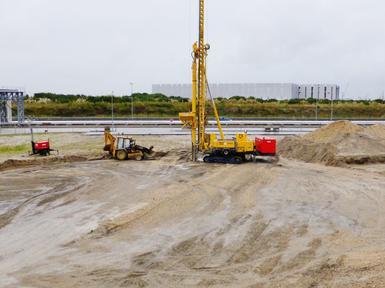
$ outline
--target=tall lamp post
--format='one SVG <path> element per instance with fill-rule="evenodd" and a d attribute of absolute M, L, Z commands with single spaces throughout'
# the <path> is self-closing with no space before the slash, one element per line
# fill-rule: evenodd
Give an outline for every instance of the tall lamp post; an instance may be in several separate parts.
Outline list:
<path fill-rule="evenodd" d="M 318 85 L 318 93 L 315 100 L 316 100 L 315 103 L 315 113 L 316 121 L 318 121 L 318 102 L 320 98 L 320 85 Z"/>
<path fill-rule="evenodd" d="M 112 132 L 114 129 L 114 93 L 112 90 L 111 97 L 111 113 L 112 119 L 111 117 L 112 121 Z"/>
<path fill-rule="evenodd" d="M 131 82 L 130 84 L 131 88 L 131 118 L 133 121 L 134 117 L 134 100 L 133 91 L 133 87 L 134 83 Z"/>
<path fill-rule="evenodd" d="M 334 98 L 332 93 L 331 98 L 331 113 L 330 120 L 333 121 L 334 115 Z"/>

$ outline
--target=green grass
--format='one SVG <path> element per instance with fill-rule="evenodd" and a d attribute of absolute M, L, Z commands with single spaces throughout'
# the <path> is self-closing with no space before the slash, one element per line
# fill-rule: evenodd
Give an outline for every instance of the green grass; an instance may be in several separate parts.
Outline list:
<path fill-rule="evenodd" d="M 31 150 L 31 145 L 29 144 L 21 144 L 17 145 L 12 145 L 14 146 L 8 145 L 4 145 L 0 146 L 0 154 L 10 154 L 25 153 Z"/>

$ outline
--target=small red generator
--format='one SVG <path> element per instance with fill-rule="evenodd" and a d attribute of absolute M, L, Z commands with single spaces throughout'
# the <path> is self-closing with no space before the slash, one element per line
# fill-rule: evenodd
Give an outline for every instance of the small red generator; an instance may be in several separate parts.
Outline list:
<path fill-rule="evenodd" d="M 32 154 L 34 155 L 38 154 L 42 156 L 46 156 L 50 154 L 51 151 L 55 151 L 54 150 L 50 148 L 50 142 L 48 141 L 37 142 L 31 141 L 32 147 Z"/>
<path fill-rule="evenodd" d="M 276 156 L 277 150 L 277 143 L 275 139 L 269 138 L 255 138 L 255 149 L 258 154 L 262 156 Z"/>

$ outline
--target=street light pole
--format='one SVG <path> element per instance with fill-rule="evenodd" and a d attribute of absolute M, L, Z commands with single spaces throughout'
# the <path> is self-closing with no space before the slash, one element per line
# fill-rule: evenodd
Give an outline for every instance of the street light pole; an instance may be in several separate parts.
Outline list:
<path fill-rule="evenodd" d="M 134 83 L 131 82 L 130 84 L 131 88 L 131 118 L 133 121 L 134 117 L 134 100 L 133 91 L 133 87 Z"/>
<path fill-rule="evenodd" d="M 112 114 L 111 113 L 112 119 L 112 131 L 114 131 L 114 93 L 112 90 L 111 97 L 111 112 Z"/>
<path fill-rule="evenodd" d="M 315 103 L 315 111 L 316 121 L 318 121 L 318 102 L 320 98 L 320 85 L 318 85 L 318 92 L 317 96 L 315 100 L 316 100 Z"/>

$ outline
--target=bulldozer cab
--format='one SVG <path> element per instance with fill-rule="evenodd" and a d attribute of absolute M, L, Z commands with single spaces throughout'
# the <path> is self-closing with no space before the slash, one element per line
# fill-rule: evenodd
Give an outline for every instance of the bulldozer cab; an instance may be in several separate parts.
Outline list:
<path fill-rule="evenodd" d="M 117 139 L 116 148 L 117 150 L 124 149 L 133 149 L 131 148 L 135 146 L 135 140 L 131 139 L 133 138 L 123 137 L 118 137 Z"/>

